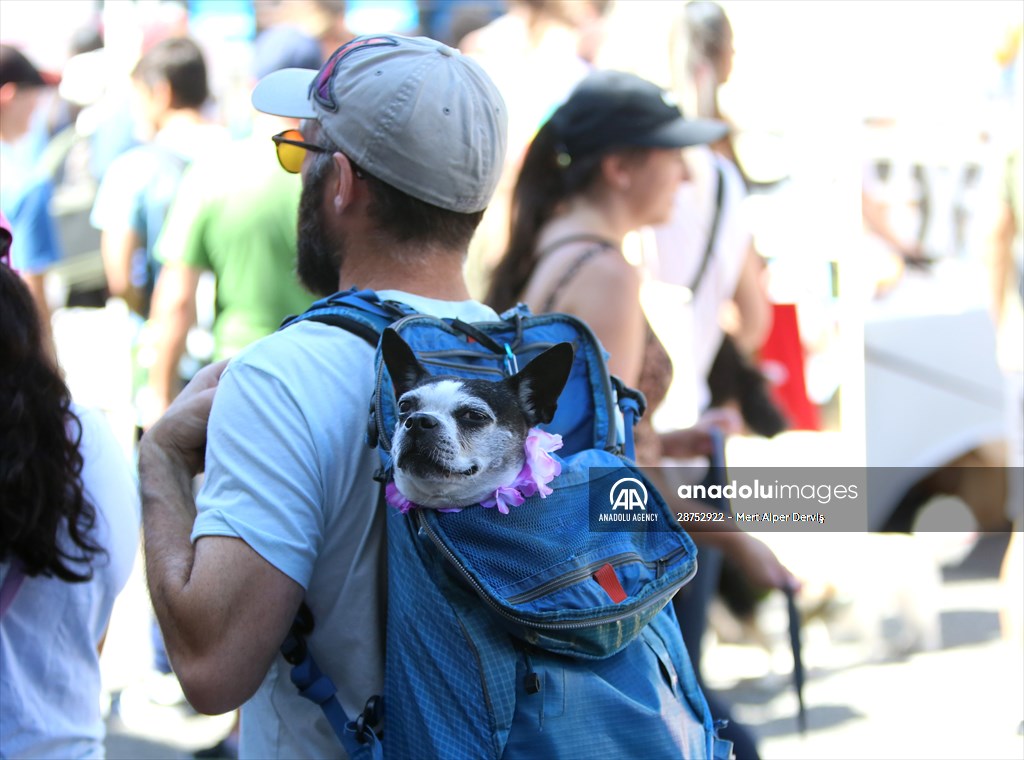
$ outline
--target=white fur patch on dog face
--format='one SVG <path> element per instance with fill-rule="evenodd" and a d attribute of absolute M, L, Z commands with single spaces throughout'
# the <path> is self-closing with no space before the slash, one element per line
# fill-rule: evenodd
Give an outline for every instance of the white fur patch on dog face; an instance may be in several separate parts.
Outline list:
<path fill-rule="evenodd" d="M 419 402 L 419 411 L 425 411 L 440 415 L 451 416 L 454 410 L 461 405 L 481 406 L 486 413 L 491 414 L 490 408 L 477 399 L 465 393 L 463 383 L 456 380 L 439 380 L 439 381 L 423 385 L 405 394 L 402 399 L 414 398 Z"/>

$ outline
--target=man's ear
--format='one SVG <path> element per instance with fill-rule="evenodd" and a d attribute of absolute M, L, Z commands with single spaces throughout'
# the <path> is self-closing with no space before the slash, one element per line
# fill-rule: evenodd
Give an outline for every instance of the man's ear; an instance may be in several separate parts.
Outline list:
<path fill-rule="evenodd" d="M 519 400 L 529 426 L 550 422 L 555 415 L 558 399 L 568 379 L 573 364 L 574 350 L 570 343 L 564 341 L 548 349 L 536 357 L 517 373 L 505 381 Z"/>
<path fill-rule="evenodd" d="M 332 195 L 330 202 L 336 214 L 340 214 L 354 199 L 355 172 L 351 162 L 343 153 L 337 152 L 332 155 L 335 166 L 331 187 Z"/>
<path fill-rule="evenodd" d="M 396 399 L 416 385 L 429 374 L 418 360 L 411 348 L 398 334 L 394 329 L 386 328 L 382 334 L 381 343 L 382 357 L 394 387 Z"/>

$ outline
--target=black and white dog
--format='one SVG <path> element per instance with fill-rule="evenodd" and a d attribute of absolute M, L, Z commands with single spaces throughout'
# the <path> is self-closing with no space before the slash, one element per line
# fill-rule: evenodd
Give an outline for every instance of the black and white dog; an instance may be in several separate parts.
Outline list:
<path fill-rule="evenodd" d="M 391 445 L 395 484 L 403 496 L 422 507 L 447 509 L 477 504 L 516 478 L 524 464 L 524 443 L 532 426 L 552 421 L 557 407 L 557 400 L 570 374 L 574 353 L 571 343 L 559 343 L 537 356 L 516 374 L 498 381 L 470 380 L 448 375 L 429 375 L 408 344 L 391 328 L 382 335 L 381 351 L 398 400 L 399 418 Z"/>

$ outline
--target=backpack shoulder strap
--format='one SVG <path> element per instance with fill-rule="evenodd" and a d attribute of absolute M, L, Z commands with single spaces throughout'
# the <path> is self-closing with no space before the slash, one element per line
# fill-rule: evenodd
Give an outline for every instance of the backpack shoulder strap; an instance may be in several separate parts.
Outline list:
<path fill-rule="evenodd" d="M 383 749 L 374 728 L 381 718 L 380 698 L 371 698 L 363 712 L 354 720 L 349 718 L 337 697 L 337 688 L 329 676 L 321 671 L 308 648 L 307 638 L 313 627 L 312 613 L 307 606 L 303 603 L 287 636 L 280 648 L 282 656 L 292 666 L 291 679 L 301 696 L 319 706 L 328 723 L 351 760 L 383 760 Z"/>
<path fill-rule="evenodd" d="M 361 338 L 372 347 L 376 348 L 381 333 L 365 322 L 341 313 L 318 313 L 304 317 L 305 320 L 326 324 L 343 329 Z"/>
<path fill-rule="evenodd" d="M 373 727 L 379 720 L 379 698 L 371 698 L 363 712 L 353 720 L 346 714 L 337 697 L 337 689 L 329 676 L 320 670 L 309 649 L 307 640 L 314 627 L 313 612 L 303 603 L 289 632 L 280 648 L 282 656 L 292 666 L 291 677 L 301 696 L 318 705 L 351 760 L 383 760 L 383 749 Z M 353 288 L 316 301 L 302 314 L 286 318 L 278 330 L 284 329 L 303 321 L 313 321 L 341 328 L 361 338 L 375 348 L 384 329 L 394 321 L 416 311 L 403 304 L 381 301 L 375 292 L 367 290 L 359 291 Z M 383 509 L 383 485 L 378 496 L 378 509 Z"/>
<path fill-rule="evenodd" d="M 358 290 L 353 288 L 346 291 L 339 292 L 314 302 L 304 313 L 286 318 L 278 329 L 283 329 L 303 321 L 313 321 L 341 328 L 361 338 L 375 348 L 384 329 L 394 321 L 410 314 L 416 313 L 412 307 L 394 301 L 382 301 L 373 290 Z"/>

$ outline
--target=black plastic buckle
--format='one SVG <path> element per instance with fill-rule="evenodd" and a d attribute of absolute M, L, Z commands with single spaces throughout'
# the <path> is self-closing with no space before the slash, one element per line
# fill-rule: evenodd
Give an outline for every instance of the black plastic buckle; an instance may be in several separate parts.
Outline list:
<path fill-rule="evenodd" d="M 380 723 L 383 716 L 383 698 L 380 696 L 372 696 L 367 701 L 363 711 L 355 720 L 355 731 L 356 737 L 360 744 L 364 744 L 368 742 L 370 733 L 375 733 L 374 729 Z"/>
<path fill-rule="evenodd" d="M 312 632 L 314 628 L 314 620 L 312 611 L 304 601 L 297 612 L 289 631 L 281 647 L 281 654 L 289 664 L 296 665 L 300 663 L 306 658 L 307 652 L 306 639 Z"/>
<path fill-rule="evenodd" d="M 628 386 L 618 377 L 611 375 L 610 380 L 620 402 L 623 399 L 630 399 L 636 402 L 639 409 L 637 419 L 642 418 L 647 409 L 647 404 L 645 395 L 639 390 Z"/>
<path fill-rule="evenodd" d="M 312 611 L 304 601 L 297 612 L 291 628 L 294 633 L 301 636 L 307 636 L 313 632 L 314 628 L 314 620 Z"/>
<path fill-rule="evenodd" d="M 295 635 L 293 632 L 289 632 L 281 646 L 281 653 L 285 660 L 291 665 L 296 666 L 305 660 L 307 652 L 306 640 L 300 636 Z"/>

